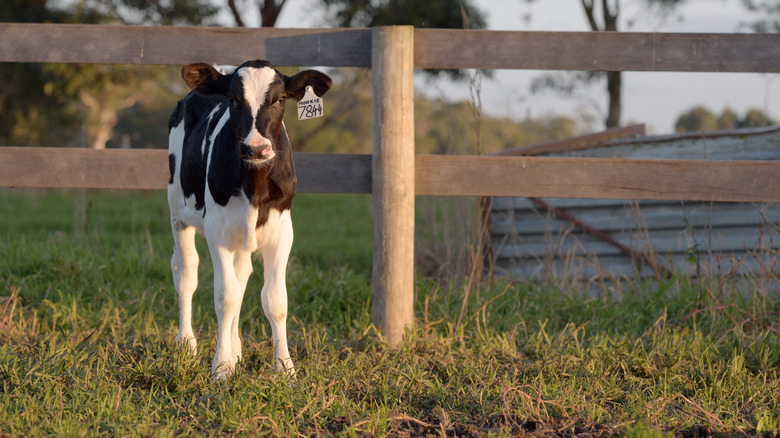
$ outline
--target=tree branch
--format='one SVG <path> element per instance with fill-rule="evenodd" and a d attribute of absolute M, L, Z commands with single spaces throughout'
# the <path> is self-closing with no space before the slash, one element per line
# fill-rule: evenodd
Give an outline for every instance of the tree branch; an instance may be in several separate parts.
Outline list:
<path fill-rule="evenodd" d="M 241 27 L 245 27 L 244 23 L 239 12 L 235 2 L 235 0 L 228 0 L 228 6 L 232 13 L 237 26 Z"/>
<path fill-rule="evenodd" d="M 593 0 L 581 0 L 582 5 L 589 23 L 592 30 L 597 32 L 599 29 L 598 25 L 595 20 L 594 13 L 593 14 L 594 7 Z"/>
<path fill-rule="evenodd" d="M 160 15 L 164 17 L 166 15 L 167 11 L 158 1 L 154 0 L 148 0 L 148 1 L 156 10 Z"/>

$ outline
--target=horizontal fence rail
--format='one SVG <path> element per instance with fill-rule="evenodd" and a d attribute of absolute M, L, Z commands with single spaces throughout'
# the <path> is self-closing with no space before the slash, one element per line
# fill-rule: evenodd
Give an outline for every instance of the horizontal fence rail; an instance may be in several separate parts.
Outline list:
<path fill-rule="evenodd" d="M 0 187 L 38 187 L 149 190 L 166 189 L 170 175 L 167 150 L 155 150 L 111 149 L 97 150 L 78 148 L 32 147 L 0 147 Z M 298 191 L 316 193 L 371 193 L 371 155 L 344 155 L 324 153 L 296 153 L 294 157 L 298 180 Z"/>
<path fill-rule="evenodd" d="M 421 68 L 533 69 L 540 70 L 721 72 L 780 72 L 780 34 L 712 34 L 605 32 L 535 32 L 432 29 L 417 29 L 415 35 L 415 67 Z"/>
<path fill-rule="evenodd" d="M 780 72 L 780 34 L 697 34 L 675 33 L 484 31 L 442 29 L 414 29 L 414 68 L 536 69 L 541 70 L 731 72 Z M 182 64 L 199 61 L 233 64 L 256 58 L 266 59 L 277 65 L 307 65 L 353 67 L 371 67 L 371 29 L 292 29 L 268 28 L 170 27 L 55 24 L 0 23 L 0 62 L 100 63 L 113 64 Z"/>
<path fill-rule="evenodd" d="M 90 63 L 111 64 L 184 64 L 192 62 L 211 62 L 223 64 L 239 64 L 252 59 L 266 59 L 277 65 L 301 66 L 307 65 L 351 67 L 370 67 L 371 29 L 305 29 L 249 28 L 134 26 L 0 23 L 0 62 Z"/>
<path fill-rule="evenodd" d="M 596 158 L 457 156 L 419 155 L 416 160 L 417 194 L 447 196 L 510 196 L 533 197 L 638 199 L 653 200 L 689 200 L 739 202 L 780 202 L 780 172 L 780 162 L 746 161 L 664 160 Z"/>
<path fill-rule="evenodd" d="M 710 201 L 737 202 L 780 202 L 780 162 L 758 161 L 657 160 L 637 159 L 472 156 L 416 155 L 415 160 L 415 194 L 437 196 L 502 196 Z M 169 176 L 167 151 L 114 149 L 96 150 L 65 148 L 21 147 L 0 147 L 0 186 L 161 190 L 166 188 Z M 372 194 L 372 155 L 355 154 L 295 153 L 295 164 L 299 179 L 299 192 Z"/>

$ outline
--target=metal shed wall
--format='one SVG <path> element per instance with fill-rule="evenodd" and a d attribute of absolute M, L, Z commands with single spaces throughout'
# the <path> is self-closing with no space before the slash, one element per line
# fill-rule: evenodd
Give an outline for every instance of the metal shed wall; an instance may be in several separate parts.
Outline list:
<path fill-rule="evenodd" d="M 663 267 L 659 270 L 624 253 L 621 249 L 598 238 L 525 198 L 495 198 L 491 210 L 491 232 L 497 274 L 536 279 L 568 277 L 589 281 L 638 275 L 642 278 L 653 277 L 668 272 L 694 276 L 712 274 L 754 275 L 763 272 L 777 272 L 776 254 L 780 244 L 780 206 L 773 204 L 683 202 L 548 198 L 542 201 L 571 215 Z M 735 135 L 707 134 L 697 138 L 674 136 L 642 137 L 584 151 L 555 154 L 561 156 L 685 159 L 780 160 L 780 132 L 759 129 L 741 131 Z"/>

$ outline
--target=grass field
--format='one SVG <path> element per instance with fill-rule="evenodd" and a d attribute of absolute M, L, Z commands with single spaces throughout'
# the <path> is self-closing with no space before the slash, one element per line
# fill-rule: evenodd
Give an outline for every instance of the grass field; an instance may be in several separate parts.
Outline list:
<path fill-rule="evenodd" d="M 299 195 L 294 205 L 295 241 L 288 277 L 290 304 L 289 338 L 299 374 L 294 381 L 273 371 L 270 329 L 262 313 L 259 296 L 261 281 L 259 265 L 249 284 L 240 321 L 246 351 L 237 373 L 226 382 L 212 382 L 208 375 L 215 346 L 216 317 L 213 310 L 211 266 L 203 240 L 198 240 L 201 253 L 200 288 L 195 297 L 194 322 L 201 349 L 193 358 L 174 345 L 178 312 L 168 266 L 172 244 L 164 193 L 1 190 L 0 199 L 0 436 L 212 436 L 216 435 L 325 436 L 533 436 L 778 436 L 780 425 L 780 298 L 748 290 L 735 291 L 712 278 L 693 283 L 677 278 L 659 284 L 639 283 L 620 298 L 598 297 L 552 284 L 484 282 L 470 292 L 463 324 L 455 326 L 464 298 L 464 279 L 455 277 L 444 281 L 419 276 L 416 291 L 416 328 L 402 348 L 388 351 L 376 335 L 370 321 L 371 199 L 363 196 Z"/>

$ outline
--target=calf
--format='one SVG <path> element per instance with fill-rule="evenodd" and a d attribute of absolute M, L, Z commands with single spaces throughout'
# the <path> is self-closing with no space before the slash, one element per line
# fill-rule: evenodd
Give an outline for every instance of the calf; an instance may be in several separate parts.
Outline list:
<path fill-rule="evenodd" d="M 294 367 L 288 351 L 286 335 L 287 297 L 285 278 L 286 266 L 293 239 L 290 210 L 297 183 L 290 143 L 282 120 L 285 102 L 288 96 L 300 101 L 308 85 L 312 87 L 315 94 L 321 97 L 331 86 L 331 78 L 317 71 L 307 70 L 290 77 L 282 75 L 268 61 L 247 61 L 228 75 L 206 64 L 198 63 L 182 67 L 182 78 L 194 90 L 180 101 L 171 116 L 169 124 L 169 157 L 170 175 L 168 194 L 174 245 L 171 267 L 180 307 L 180 321 L 177 341 L 196 351 L 196 341 L 192 327 L 192 297 L 197 285 L 198 256 L 194 241 L 196 230 L 205 235 L 214 268 L 214 299 L 218 322 L 218 343 L 212 366 L 213 378 L 224 378 L 231 373 L 242 354 L 239 333 L 239 314 L 247 282 L 252 270 L 251 254 L 260 252 L 263 259 L 264 283 L 261 294 L 264 312 L 271 324 L 277 370 L 293 374 Z"/>

